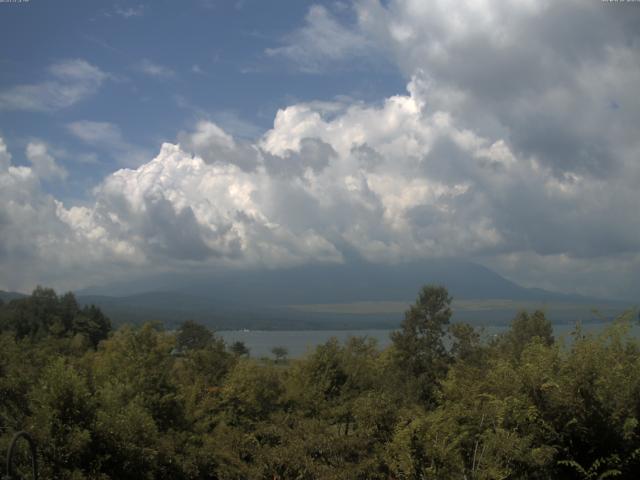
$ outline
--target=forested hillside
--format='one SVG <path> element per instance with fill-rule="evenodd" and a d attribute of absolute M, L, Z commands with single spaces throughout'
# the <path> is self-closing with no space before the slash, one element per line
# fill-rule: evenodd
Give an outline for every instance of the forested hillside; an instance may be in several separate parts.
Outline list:
<path fill-rule="evenodd" d="M 637 478 L 640 463 L 640 342 L 628 333 L 636 317 L 635 311 L 619 318 L 600 335 L 585 334 L 577 325 L 572 340 L 566 346 L 553 337 L 550 323 L 541 312 L 518 314 L 507 332 L 486 342 L 469 324 L 451 323 L 451 298 L 444 287 L 424 286 L 386 350 L 365 338 L 353 338 L 344 345 L 331 340 L 300 359 L 286 359 L 286 351 L 274 351 L 274 359 L 251 359 L 240 345 L 229 346 L 203 326 L 188 321 L 176 332 L 164 331 L 158 323 L 112 330 L 109 320 L 95 307 L 80 308 L 71 294 L 59 296 L 51 290 L 38 288 L 31 297 L 12 300 L 0 306 L 0 449 L 5 450 L 15 430 L 29 430 L 37 440 L 42 479 L 552 479 Z"/>

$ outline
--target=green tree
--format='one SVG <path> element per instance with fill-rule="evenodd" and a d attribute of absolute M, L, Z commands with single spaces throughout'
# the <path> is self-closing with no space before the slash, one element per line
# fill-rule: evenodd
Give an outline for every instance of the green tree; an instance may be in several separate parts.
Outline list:
<path fill-rule="evenodd" d="M 452 312 L 450 307 L 452 299 L 449 295 L 447 289 L 441 286 L 428 285 L 422 288 L 416 301 L 405 314 L 400 330 L 391 334 L 397 366 L 420 400 L 427 403 L 433 403 L 438 382 L 445 376 L 449 361 L 449 357 L 444 344 L 445 329 L 449 322 Z"/>
<path fill-rule="evenodd" d="M 546 345 L 550 345 L 554 344 L 553 328 L 552 324 L 546 317 L 543 311 L 537 309 L 533 314 L 529 314 L 525 311 L 519 312 L 511 323 L 510 329 L 497 338 L 497 345 L 511 355 L 513 359 L 518 359 L 527 344 L 537 337 Z"/>
<path fill-rule="evenodd" d="M 239 362 L 230 373 L 222 389 L 222 399 L 228 414 L 227 418 L 232 425 L 245 425 L 252 422 L 266 419 L 270 413 L 276 410 L 281 403 L 284 390 L 280 375 L 277 369 L 268 365 L 259 365 L 249 359 Z"/>
<path fill-rule="evenodd" d="M 454 323 L 449 326 L 449 331 L 452 341 L 450 352 L 454 359 L 461 361 L 466 361 L 478 364 L 481 360 L 483 349 L 479 332 L 471 325 L 467 323 Z"/>
<path fill-rule="evenodd" d="M 214 337 L 211 331 L 205 326 L 189 320 L 184 322 L 183 322 L 178 331 L 176 339 L 176 347 L 181 351 L 193 350 L 206 348 L 212 342 Z"/>
<path fill-rule="evenodd" d="M 47 478 L 76 478 L 81 470 L 89 471 L 95 468 L 92 432 L 95 415 L 95 404 L 85 377 L 68 364 L 64 359 L 60 358 L 44 369 L 40 380 L 30 393 L 30 404 L 33 411 L 30 428 L 36 437 L 43 459 L 43 475 Z"/>
<path fill-rule="evenodd" d="M 170 353 L 174 345 L 174 338 L 168 335 L 154 324 L 148 323 L 138 328 L 124 327 L 102 344 L 92 366 L 94 382 L 98 388 L 111 383 L 121 383 L 127 387 L 123 390 L 127 396 L 122 400 L 133 401 L 137 396 L 151 414 L 159 430 L 163 432 L 171 428 L 175 428 L 183 422 L 183 407 L 178 391 L 178 387 L 173 380 L 172 374 L 175 358 Z"/>
<path fill-rule="evenodd" d="M 250 353 L 250 351 L 243 341 L 236 341 L 235 342 L 231 344 L 230 349 L 233 354 L 238 357 L 248 357 Z"/>
<path fill-rule="evenodd" d="M 85 307 L 74 316 L 70 334 L 78 335 L 82 335 L 87 338 L 91 345 L 95 348 L 99 342 L 107 338 L 111 330 L 111 323 L 108 317 L 106 317 L 98 307 L 91 305 Z"/>
<path fill-rule="evenodd" d="M 276 346 L 271 349 L 271 353 L 274 355 L 276 363 L 284 363 L 286 360 L 289 352 L 288 351 L 285 347 L 280 346 Z"/>
<path fill-rule="evenodd" d="M 63 338 L 78 336 L 84 337 L 88 343 L 95 348 L 99 342 L 107 337 L 111 330 L 111 322 L 102 312 L 99 308 L 93 305 L 80 309 L 74 295 L 70 292 L 58 297 L 53 289 L 45 288 L 38 286 L 33 292 L 31 296 L 13 300 L 3 308 L 0 318 L 0 329 L 4 331 L 12 331 L 17 339 L 28 338 L 36 340 L 48 337 Z"/>

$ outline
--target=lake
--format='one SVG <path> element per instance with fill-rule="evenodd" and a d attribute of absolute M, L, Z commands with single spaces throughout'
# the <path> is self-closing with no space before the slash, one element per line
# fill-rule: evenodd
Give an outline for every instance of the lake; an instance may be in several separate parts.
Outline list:
<path fill-rule="evenodd" d="M 278 331 L 245 331 L 241 330 L 216 332 L 229 344 L 241 340 L 250 350 L 251 356 L 255 358 L 264 356 L 271 357 L 271 349 L 277 346 L 285 347 L 288 351 L 290 357 L 300 357 L 316 346 L 321 344 L 334 337 L 343 342 L 350 337 L 358 336 L 371 338 L 375 339 L 381 348 L 388 346 L 390 342 L 389 334 L 393 331 L 390 329 L 371 329 L 367 330 L 300 330 Z M 554 334 L 557 339 L 568 336 L 574 330 L 575 324 L 554 324 Z M 489 337 L 500 333 L 506 330 L 509 326 L 484 326 L 484 336 Z M 597 332 L 603 329 L 608 323 L 585 323 L 582 328 L 586 332 Z M 637 336 L 640 332 L 640 328 L 636 324 L 632 330 Z"/>

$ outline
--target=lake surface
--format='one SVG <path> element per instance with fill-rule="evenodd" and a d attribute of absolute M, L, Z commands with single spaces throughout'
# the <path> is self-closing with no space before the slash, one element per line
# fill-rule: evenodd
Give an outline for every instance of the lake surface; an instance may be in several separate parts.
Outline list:
<path fill-rule="evenodd" d="M 390 333 L 394 330 L 388 329 L 370 329 L 368 330 L 305 330 L 283 331 L 221 331 L 217 332 L 228 344 L 241 340 L 250 350 L 251 356 L 255 358 L 264 357 L 272 357 L 271 349 L 277 346 L 285 347 L 288 351 L 290 357 L 301 357 L 318 345 L 322 344 L 334 337 L 343 343 L 350 337 L 366 337 L 375 339 L 379 347 L 384 348 L 390 344 Z M 557 339 L 568 337 L 575 328 L 575 324 L 554 324 L 554 334 Z M 509 326 L 484 326 L 482 335 L 487 338 L 505 331 Z M 605 328 L 609 323 L 587 323 L 582 326 L 584 332 L 598 332 Z M 637 325 L 632 328 L 635 335 L 640 335 L 640 329 Z"/>

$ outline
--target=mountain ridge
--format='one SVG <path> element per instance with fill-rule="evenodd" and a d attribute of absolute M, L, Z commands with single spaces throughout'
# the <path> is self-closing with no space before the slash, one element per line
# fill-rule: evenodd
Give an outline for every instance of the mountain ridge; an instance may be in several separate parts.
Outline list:
<path fill-rule="evenodd" d="M 390 265 L 354 262 L 348 264 L 303 266 L 277 270 L 260 270 L 228 271 L 203 274 L 171 274 L 157 277 L 77 290 L 78 295 L 101 295 L 120 297 L 148 294 L 154 292 L 172 292 L 199 297 L 215 298 L 226 304 L 240 304 L 281 305 L 307 303 L 332 303 L 362 301 L 396 301 L 414 297 L 421 286 L 432 283 L 446 286 L 454 298 L 479 299 L 544 300 L 589 302 L 595 299 L 583 295 L 559 293 L 537 288 L 526 288 L 501 276 L 487 267 L 471 262 L 459 260 L 433 260 L 427 261 Z"/>
<path fill-rule="evenodd" d="M 476 323 L 506 323 L 519 309 L 551 308 L 553 321 L 593 320 L 592 307 L 597 306 L 610 317 L 627 307 L 627 303 L 548 291 L 543 289 L 522 287 L 484 266 L 469 261 L 445 259 L 393 265 L 374 264 L 360 261 L 337 265 L 310 265 L 278 270 L 222 271 L 204 274 L 171 274 L 148 279 L 131 279 L 115 284 L 76 290 L 75 294 L 82 305 L 96 304 L 117 323 L 138 323 L 151 320 L 173 327 L 188 319 L 198 321 L 218 329 L 250 328 L 259 329 L 395 328 L 402 319 L 402 305 L 412 303 L 420 288 L 427 283 L 445 285 L 454 299 L 454 319 Z M 370 305 L 365 310 L 360 307 L 365 303 Z M 389 309 L 390 302 L 399 306 Z"/>

